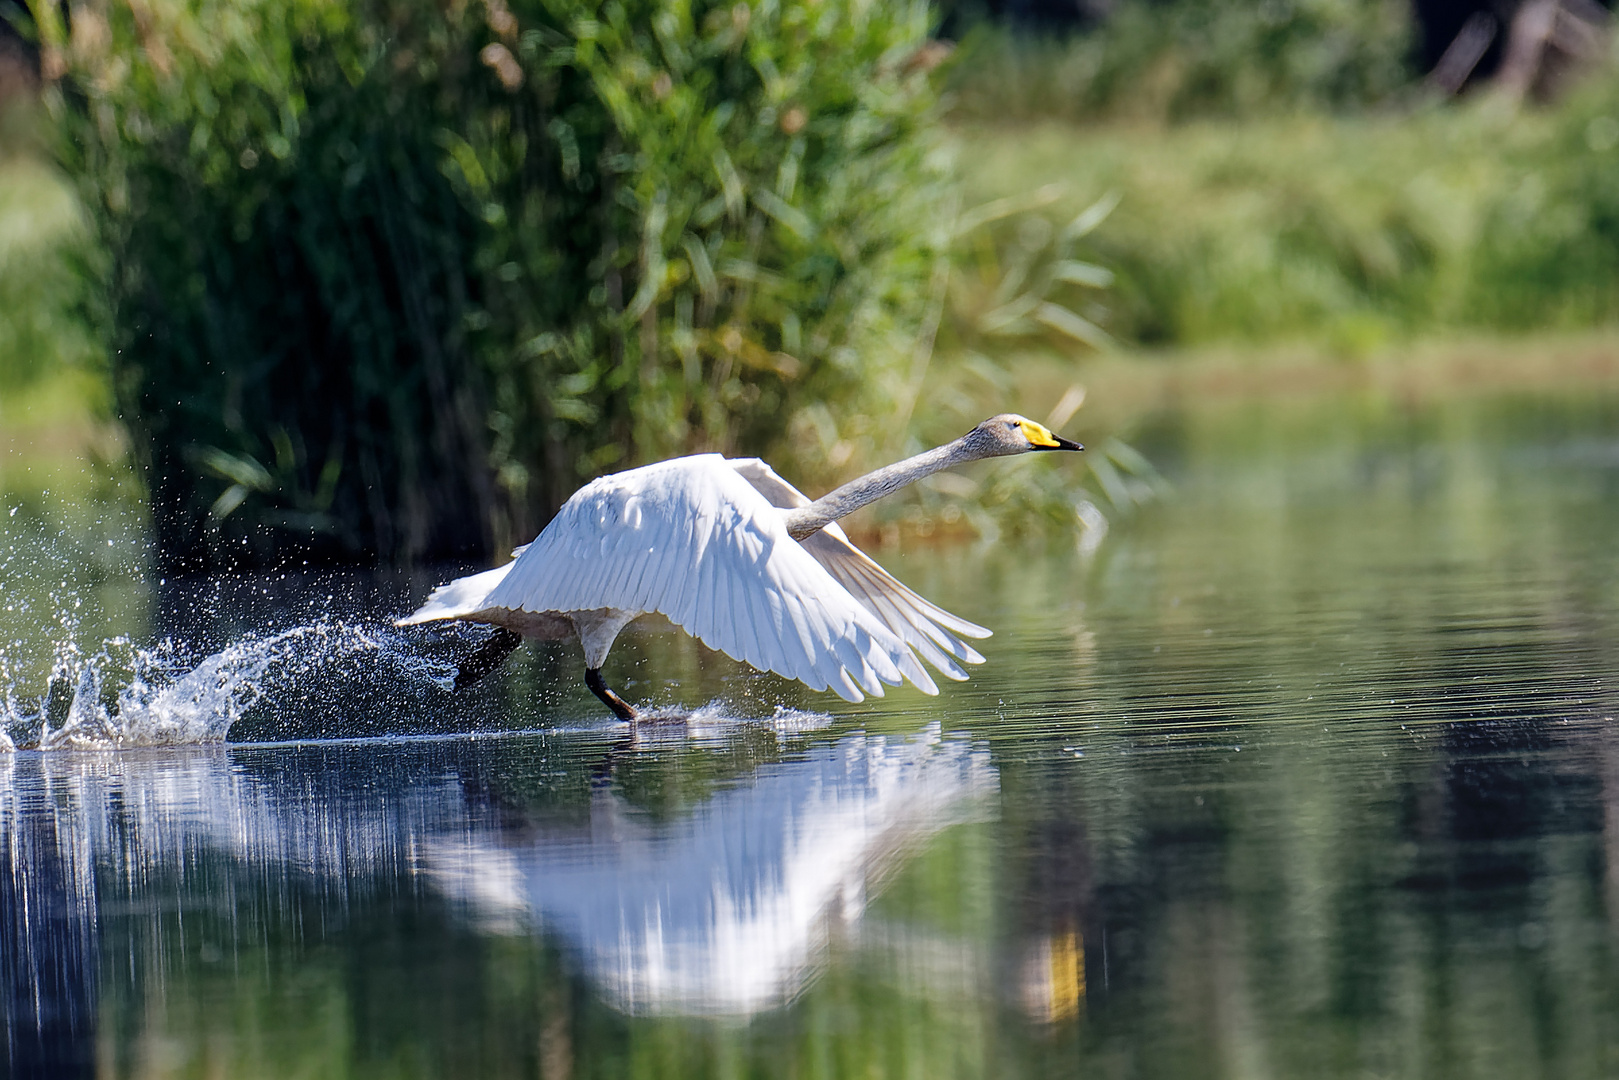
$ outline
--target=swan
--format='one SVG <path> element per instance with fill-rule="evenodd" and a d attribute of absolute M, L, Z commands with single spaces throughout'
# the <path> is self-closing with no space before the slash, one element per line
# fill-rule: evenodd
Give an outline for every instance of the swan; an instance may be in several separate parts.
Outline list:
<path fill-rule="evenodd" d="M 493 624 L 496 634 L 459 666 L 458 689 L 494 670 L 525 637 L 558 640 L 577 634 L 584 649 L 587 687 L 621 720 L 636 721 L 637 711 L 605 684 L 600 670 L 616 637 L 630 621 L 657 612 L 710 646 L 744 662 L 857 702 L 907 680 L 930 696 L 939 691 L 917 656 L 954 681 L 968 677 L 959 664 L 984 661 L 961 637 L 986 638 L 991 631 L 946 612 L 913 593 L 852 544 L 836 522 L 856 510 L 941 469 L 985 458 L 1083 447 L 1020 415 L 1004 414 L 988 419 L 957 440 L 859 477 L 813 502 L 757 458 L 731 459 L 712 453 L 677 458 L 598 478 L 573 494 L 535 540 L 515 550 L 510 563 L 443 584 L 398 627 L 454 620 Z"/>

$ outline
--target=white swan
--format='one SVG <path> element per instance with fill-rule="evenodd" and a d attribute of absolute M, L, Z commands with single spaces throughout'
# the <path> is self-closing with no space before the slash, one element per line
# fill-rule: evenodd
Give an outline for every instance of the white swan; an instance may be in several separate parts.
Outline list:
<path fill-rule="evenodd" d="M 851 544 L 835 522 L 865 505 L 943 468 L 989 457 L 1082 447 L 1021 416 L 1006 414 L 987 420 L 958 440 L 863 476 L 812 502 L 758 459 L 726 459 L 715 453 L 679 458 L 599 478 L 574 493 L 535 541 L 515 551 L 513 562 L 439 587 L 401 626 L 448 620 L 483 622 L 501 628 L 489 642 L 461 665 L 458 688 L 495 668 L 524 637 L 559 639 L 578 633 L 585 653 L 587 685 L 619 718 L 634 721 L 637 712 L 603 683 L 600 669 L 618 632 L 639 615 L 658 612 L 711 647 L 752 665 L 856 701 L 908 679 L 926 694 L 938 693 L 918 654 L 950 679 L 966 679 L 963 663 L 980 663 L 984 658 L 956 636 L 987 637 L 990 631 L 947 613 L 909 590 Z"/>

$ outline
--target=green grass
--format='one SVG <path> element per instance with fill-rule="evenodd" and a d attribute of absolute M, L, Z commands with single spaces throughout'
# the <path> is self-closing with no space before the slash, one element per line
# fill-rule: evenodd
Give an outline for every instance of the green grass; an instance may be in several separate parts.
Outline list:
<path fill-rule="evenodd" d="M 67 179 L 32 150 L 24 118 L 15 112 L 0 119 L 0 492 L 4 510 L 59 523 L 61 510 L 92 499 L 105 485 L 94 466 L 120 458 L 124 448 L 120 433 L 108 420 L 110 399 L 96 337 L 85 321 L 78 263 L 88 231 L 80 202 Z"/>
<path fill-rule="evenodd" d="M 968 190 L 981 201 L 1057 182 L 1067 193 L 1051 210 L 1057 217 L 1112 191 L 1122 196 L 1117 210 L 1094 235 L 1087 256 L 1117 272 L 1105 326 L 1123 342 L 1159 348 L 1306 342 L 1346 355 L 1362 355 L 1399 341 L 1494 331 L 1578 330 L 1611 325 L 1619 314 L 1619 82 L 1604 77 L 1552 111 L 1518 111 L 1493 98 L 1377 116 L 1290 115 L 1182 124 L 958 126 Z"/>
<path fill-rule="evenodd" d="M 3 415 L 7 397 L 40 378 L 66 368 L 91 364 L 98 357 L 96 339 L 75 308 L 81 293 L 73 260 L 88 232 L 79 201 L 65 177 L 22 148 L 0 122 L 0 419 Z"/>
<path fill-rule="evenodd" d="M 1355 349 L 1378 345 L 1393 334 L 1464 325 L 1469 303 L 1471 257 L 1478 248 L 1493 204 L 1511 187 L 1519 170 L 1511 155 L 1528 153 L 1547 138 L 1544 122 L 1497 117 L 1484 110 L 1456 110 L 1397 119 L 1287 118 L 1170 127 L 1130 126 L 1083 129 L 1050 124 L 1017 129 L 970 128 L 962 131 L 969 186 L 982 199 L 1045 183 L 1064 183 L 1074 206 L 1112 190 L 1122 194 L 1120 206 L 1096 235 L 1096 258 L 1118 272 L 1108 327 L 1121 340 L 1149 345 L 1198 345 L 1225 340 L 1327 339 Z"/>
<path fill-rule="evenodd" d="M 1413 70 L 1411 45 L 1415 32 L 1410 6 L 1402 0 L 1124 0 L 1104 6 L 1112 10 L 1098 23 L 1073 35 L 1020 33 L 984 23 L 967 35 L 946 80 L 957 117 L 997 123 L 1048 120 L 1083 123 L 1120 119 L 1176 121 L 1217 116 L 1250 117 L 1300 111 L 1353 112 L 1398 99 L 1409 92 L 1420 72 Z"/>

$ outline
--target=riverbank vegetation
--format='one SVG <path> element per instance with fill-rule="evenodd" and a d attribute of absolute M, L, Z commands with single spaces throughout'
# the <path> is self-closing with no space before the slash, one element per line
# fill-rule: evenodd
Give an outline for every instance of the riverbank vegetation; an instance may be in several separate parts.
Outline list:
<path fill-rule="evenodd" d="M 78 13 L 72 30 L 39 21 L 46 68 L 64 72 L 45 92 L 66 167 L 80 182 L 104 257 L 108 352 L 116 403 L 146 473 L 165 560 L 197 566 L 239 553 L 263 559 L 289 547 L 402 561 L 503 548 L 529 535 L 582 477 L 681 451 L 792 448 L 811 474 L 842 443 L 876 442 L 904 389 L 942 241 L 931 210 L 942 184 L 926 74 L 907 65 L 927 32 L 926 5 L 632 6 L 482 4 L 441 13 L 434 4 L 276 5 L 240 2 L 219 13 L 185 5 L 145 22 L 123 8 Z M 816 412 L 819 403 L 859 399 L 861 409 Z"/>
<path fill-rule="evenodd" d="M 1171 124 L 1211 118 L 1255 118 L 1289 113 L 1352 114 L 1397 103 L 1411 96 L 1419 80 L 1412 6 L 1405 0 L 1270 0 L 1261 4 L 1230 0 L 1119 0 L 1080 31 L 1012 26 L 974 14 L 972 0 L 945 0 L 944 6 L 962 30 L 959 62 L 945 77 L 954 119 L 976 124 L 1017 125 L 1060 123 L 1089 128 L 1101 124 Z M 1075 5 L 1097 11 L 1104 5 Z"/>
<path fill-rule="evenodd" d="M 1149 349 L 1155 365 L 1380 364 L 1394 349 L 1503 333 L 1600 342 L 1619 314 L 1619 81 L 1603 67 L 1555 104 L 1530 107 L 1487 91 L 1441 101 L 1417 78 L 1405 5 L 1385 0 L 1297 0 L 1255 8 L 1206 0 L 1119 7 L 1113 18 L 1065 42 L 977 29 L 943 64 L 926 5 L 471 4 L 442 19 L 406 4 L 335 8 L 241 3 L 208 35 L 191 6 L 148 25 L 119 6 L 41 31 L 47 119 L 0 166 L 28 179 L 0 195 L 0 394 L 68 367 L 99 377 L 143 467 L 165 559 L 180 566 L 302 552 L 401 561 L 492 552 L 525 538 L 581 479 L 693 449 L 768 454 L 798 482 L 815 487 L 940 439 L 1000 407 L 1067 422 L 1091 385 L 1090 423 L 1127 436 L 1130 422 L 1093 392 Z M 889 519 L 995 529 L 997 521 L 1073 520 L 1073 479 L 1024 469 L 1016 480 L 930 484 L 882 513 Z M 1093 499 L 1127 508 L 1151 471 L 1124 447 L 1090 434 Z"/>
<path fill-rule="evenodd" d="M 1101 191 L 1121 192 L 1120 206 L 1097 236 L 1095 256 L 1118 276 L 1109 296 L 1109 329 L 1121 340 L 1157 347 L 1311 339 L 1352 355 L 1396 340 L 1487 330 L 1571 329 L 1608 325 L 1619 315 L 1619 263 L 1613 178 L 1619 167 L 1619 85 L 1604 79 L 1549 112 L 1522 111 L 1490 99 L 1390 116 L 1335 117 L 1308 115 L 1147 128 L 1113 125 L 1076 132 L 1068 126 L 1038 125 L 1010 132 L 986 127 L 963 128 L 961 138 L 977 148 L 969 187 L 990 194 L 1016 183 L 1066 182 L 1075 205 Z"/>

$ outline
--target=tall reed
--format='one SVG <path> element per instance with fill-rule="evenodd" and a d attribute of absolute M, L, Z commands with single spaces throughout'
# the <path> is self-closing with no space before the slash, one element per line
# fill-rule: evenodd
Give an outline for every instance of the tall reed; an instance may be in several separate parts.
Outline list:
<path fill-rule="evenodd" d="M 82 180 L 106 259 L 107 328 L 117 400 L 145 470 L 165 563 L 189 567 L 307 552 L 402 561 L 486 553 L 527 537 L 581 478 L 681 450 L 793 451 L 800 478 L 813 478 L 889 440 L 916 369 L 914 352 L 948 235 L 949 180 L 936 139 L 923 53 L 929 10 L 920 0 L 874 5 L 858 0 L 529 0 L 518 2 L 189 0 L 175 5 L 78 7 L 33 4 L 67 163 Z"/>

